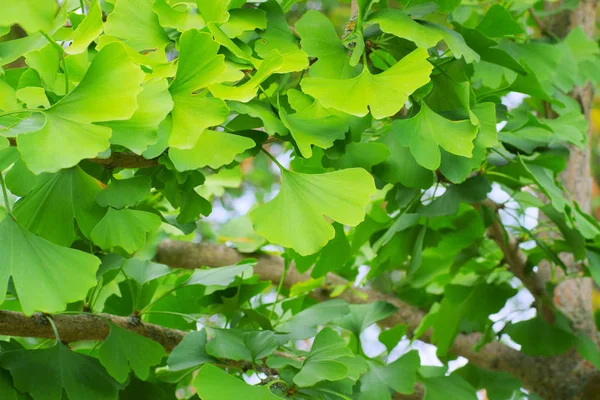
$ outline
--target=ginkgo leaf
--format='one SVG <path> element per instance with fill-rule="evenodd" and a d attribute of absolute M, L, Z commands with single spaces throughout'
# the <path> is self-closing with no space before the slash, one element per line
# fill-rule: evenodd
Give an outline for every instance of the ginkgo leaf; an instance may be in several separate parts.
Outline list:
<path fill-rule="evenodd" d="M 264 125 L 264 129 L 268 134 L 273 135 L 277 133 L 285 136 L 288 132 L 287 128 L 282 123 L 269 104 L 257 99 L 254 99 L 246 103 L 238 102 L 228 102 L 229 107 L 231 110 L 241 114 L 245 114 L 255 118 L 261 119 Z"/>
<path fill-rule="evenodd" d="M 150 177 L 141 175 L 121 180 L 113 179 L 105 189 L 97 193 L 95 197 L 96 202 L 103 207 L 123 208 L 127 206 L 132 206 L 142 201 L 150 191 L 152 186 Z"/>
<path fill-rule="evenodd" d="M 265 239 L 254 232 L 250 218 L 247 216 L 240 216 L 229 220 L 219 228 L 217 239 L 221 242 L 233 243 L 238 251 L 245 253 L 253 253 L 265 244 Z"/>
<path fill-rule="evenodd" d="M 169 157 L 178 171 L 194 170 L 206 166 L 216 169 L 233 161 L 235 156 L 255 146 L 255 142 L 251 139 L 243 136 L 209 130 L 205 130 L 200 136 L 195 145 L 189 149 L 183 149 L 171 148 L 169 151 Z"/>
<path fill-rule="evenodd" d="M 423 102 L 419 113 L 410 119 L 395 120 L 392 125 L 392 134 L 396 136 L 401 144 L 410 147 L 411 152 L 420 165 L 431 170 L 439 168 L 441 161 L 440 147 L 453 154 L 468 157 L 472 156 L 473 142 L 477 134 L 477 127 L 471 124 L 470 120 L 452 121 L 446 119 L 434 112 Z"/>
<path fill-rule="evenodd" d="M 279 194 L 271 201 L 259 207 L 250 213 L 255 231 L 273 243 L 292 248 L 302 255 L 314 254 L 336 235 L 334 229 L 324 216 L 346 225 L 355 226 L 364 219 L 365 208 L 376 189 L 371 175 L 363 169 L 352 168 L 330 173 L 309 175 L 282 169 L 282 184 Z"/>
<path fill-rule="evenodd" d="M 348 347 L 347 343 L 334 331 L 330 328 L 325 328 L 316 336 L 310 351 L 303 363 L 301 370 L 293 378 L 294 383 L 301 387 L 311 386 L 323 380 L 335 381 L 347 377 L 349 372 L 348 367 L 341 362 L 344 357 L 353 357 L 354 355 Z"/>
<path fill-rule="evenodd" d="M 401 139 L 399 135 L 391 131 L 382 137 L 379 141 L 387 146 L 390 153 L 389 157 L 382 163 L 374 167 L 373 170 L 376 175 L 387 182 L 394 183 L 398 182 L 407 187 L 425 189 L 430 187 L 433 183 L 433 172 L 423 167 L 415 160 L 409 148 L 401 144 Z"/>
<path fill-rule="evenodd" d="M 164 27 L 174 28 L 182 32 L 192 29 L 201 29 L 205 27 L 205 23 L 202 17 L 198 12 L 197 8 L 192 6 L 188 3 L 177 3 L 172 6 L 165 0 L 154 0 L 153 10 L 157 15 L 161 25 Z"/>
<path fill-rule="evenodd" d="M 334 27 L 329 19 L 318 11 L 312 10 L 308 10 L 298 21 L 295 25 L 297 34 L 301 37 L 301 45 L 303 50 L 310 56 L 319 59 L 312 64 L 308 72 L 310 77 L 334 78 L 338 79 L 355 77 L 359 72 L 358 66 L 352 67 L 349 63 L 349 58 L 347 55 L 347 50 L 337 35 Z"/>
<path fill-rule="evenodd" d="M 279 111 L 282 123 L 289 129 L 303 157 L 309 158 L 313 155 L 311 146 L 314 145 L 325 149 L 333 146 L 334 140 L 343 139 L 349 127 L 343 119 L 334 114 L 327 112 L 315 99 L 310 106 L 302 109 L 297 109 L 297 112 L 293 114 L 288 114 L 282 106 Z"/>
<path fill-rule="evenodd" d="M 470 63 L 481 60 L 479 55 L 467 45 L 460 34 L 441 25 L 429 22 L 413 20 L 407 13 L 401 10 L 388 8 L 390 9 L 379 10 L 368 17 L 370 22 L 379 24 L 382 31 L 414 42 L 419 47 L 427 48 L 434 47 L 439 41 L 444 40 L 446 44 L 456 58 L 464 58 L 465 62 Z"/>
<path fill-rule="evenodd" d="M 201 33 L 196 30 L 188 30 L 180 36 L 180 54 L 176 76 L 169 89 L 173 98 L 174 104 L 172 113 L 173 125 L 168 146 L 184 149 L 192 148 L 204 130 L 209 127 L 217 125 L 225 121 L 229 114 L 226 104 L 221 100 L 213 98 L 207 98 L 205 94 L 193 94 L 198 90 L 218 81 L 225 71 L 224 55 L 217 55 L 219 46 L 208 33 Z"/>
<path fill-rule="evenodd" d="M 56 50 L 51 44 L 48 44 L 37 50 L 31 51 L 25 54 L 25 61 L 39 76 L 39 79 L 44 87 L 48 90 L 59 95 L 66 95 L 66 77 L 64 73 L 60 73 L 59 70 L 60 57 Z M 38 78 L 35 74 L 30 74 L 31 78 L 31 82 L 27 82 L 27 84 L 35 85 L 34 84 L 33 80 Z"/>
<path fill-rule="evenodd" d="M 275 335 L 273 331 L 247 331 L 239 329 L 212 329 L 214 336 L 206 345 L 206 349 L 207 353 L 217 358 L 237 360 L 257 361 L 273 353 L 277 346 L 275 339 Z"/>
<path fill-rule="evenodd" d="M 281 54 L 275 50 L 268 55 L 263 61 L 253 76 L 247 81 L 240 85 L 234 86 L 229 86 L 222 84 L 214 84 L 208 87 L 215 97 L 227 100 L 234 100 L 243 102 L 247 102 L 255 98 L 260 84 L 275 72 L 281 73 L 280 69 L 284 60 Z"/>
<path fill-rule="evenodd" d="M 35 400 L 57 400 L 63 398 L 63 390 L 70 399 L 83 399 L 116 400 L 119 392 L 123 387 L 108 375 L 97 359 L 70 350 L 63 344 L 59 342 L 54 346 L 46 349 L 24 350 L 14 350 L 3 352 L 0 358 L 0 366 L 11 373 L 16 388 L 21 392 L 30 394 Z"/>
<path fill-rule="evenodd" d="M 396 312 L 397 308 L 390 304 L 383 301 L 377 301 L 369 304 L 349 305 L 350 313 L 345 316 L 341 319 L 337 321 L 337 324 L 353 332 L 358 336 L 369 326 L 380 320 L 388 317 Z"/>
<path fill-rule="evenodd" d="M 102 189 L 102 183 L 91 177 L 78 167 L 66 169 L 50 176 L 15 204 L 14 214 L 21 226 L 29 231 L 50 241 L 68 247 L 76 238 L 74 221 L 76 221 L 79 230 L 88 238 L 93 228 L 103 216 L 103 210 L 95 203 L 94 198 Z"/>
<path fill-rule="evenodd" d="M 32 33 L 49 30 L 53 24 L 55 16 L 58 10 L 58 3 L 53 1 L 23 0 L 4 0 L 2 6 L 2 12 L 0 16 L 0 26 L 10 26 L 17 24 L 23 27 L 27 32 Z"/>
<path fill-rule="evenodd" d="M 198 9 L 199 14 L 203 17 L 203 19 L 206 23 L 210 22 L 223 23 L 229 19 L 229 13 L 227 12 L 230 0 L 197 0 L 196 2 Z"/>
<path fill-rule="evenodd" d="M 149 368 L 159 363 L 165 355 L 165 350 L 160 344 L 150 339 L 132 332 L 126 329 L 110 324 L 110 333 L 99 348 L 99 359 L 101 364 L 105 367 L 109 374 L 115 378 L 119 383 L 125 383 L 129 375 L 130 367 L 138 377 L 143 380 L 147 380 L 149 373 Z"/>
<path fill-rule="evenodd" d="M 142 154 L 147 148 L 158 140 L 158 126 L 166 117 L 173 107 L 173 101 L 171 97 L 166 79 L 157 79 L 145 83 L 137 98 L 138 107 L 134 114 L 128 120 L 106 122 L 101 124 L 112 129 L 111 143 L 124 146 L 137 154 Z"/>
<path fill-rule="evenodd" d="M 42 129 L 33 133 L 21 136 L 17 139 L 18 147 L 23 160 L 31 171 L 37 174 L 44 172 L 55 172 L 63 168 L 68 168 L 73 166 L 83 159 L 92 158 L 109 147 L 109 140 L 111 133 L 110 128 L 92 124 L 84 124 L 68 119 L 58 117 L 53 113 L 49 112 L 46 116 L 46 123 Z M 61 157 L 56 157 L 55 154 L 61 154 Z"/>
<path fill-rule="evenodd" d="M 298 39 L 291 31 L 281 7 L 276 0 L 268 0 L 260 5 L 259 9 L 266 12 L 267 22 L 267 28 L 260 34 L 260 38 L 255 45 L 255 52 L 265 60 L 269 55 L 275 51 L 282 56 L 280 68 L 278 72 L 283 73 L 297 71 L 302 71 L 308 67 L 308 59 L 307 54 L 298 48 Z"/>
<path fill-rule="evenodd" d="M 160 24 L 157 16 L 153 10 L 153 1 L 141 0 L 119 0 L 115 5 L 113 10 L 108 16 L 104 28 L 105 34 L 121 39 L 129 46 L 138 52 L 151 52 L 157 55 L 159 59 L 166 61 L 165 47 L 170 43 L 169 38 Z"/>
<path fill-rule="evenodd" d="M 11 276 L 23 310 L 27 315 L 37 311 L 50 312 L 63 311 L 68 303 L 84 299 L 89 289 L 96 284 L 96 272 L 100 264 L 100 260 L 92 255 L 76 250 L 60 246 L 34 235 L 17 224 L 10 216 L 6 216 L 0 224 L 0 283 L 5 288 L 0 291 L 0 300 L 4 300 L 9 277 Z"/>
<path fill-rule="evenodd" d="M 66 54 L 77 54 L 86 51 L 91 42 L 100 35 L 103 29 L 102 11 L 99 2 L 95 0 L 93 0 L 84 19 L 77 27 L 73 33 L 73 40 L 70 46 L 65 49 Z"/>
<path fill-rule="evenodd" d="M 179 371 L 197 367 L 205 363 L 214 362 L 215 359 L 206 352 L 207 336 L 205 328 L 198 331 L 191 332 L 185 335 L 180 343 L 173 349 L 168 358 L 168 362 L 169 370 L 175 371 Z"/>
<path fill-rule="evenodd" d="M 40 126 L 39 122 L 41 113 L 34 113 L 20 123 L 2 134 L 9 135 L 15 131 L 23 131 L 18 135 L 17 143 L 23 159 L 33 173 L 54 172 L 62 168 L 72 167 L 85 158 L 92 158 L 109 147 L 110 128 L 93 124 L 95 122 L 128 119 L 133 115 L 137 107 L 137 97 L 141 89 L 140 84 L 145 74 L 129 58 L 123 45 L 115 43 L 105 47 L 96 55 L 85 76 L 78 86 L 51 108 L 43 113 L 45 117 L 45 123 Z"/>
<path fill-rule="evenodd" d="M 133 253 L 142 247 L 146 242 L 146 235 L 155 231 L 159 226 L 161 222 L 160 218 L 156 215 L 148 212 L 128 209 L 124 209 L 118 210 L 110 208 L 104 217 L 94 228 L 91 233 L 91 237 L 94 243 L 104 249 L 109 249 L 121 248 L 128 253 Z"/>
<path fill-rule="evenodd" d="M 266 14 L 263 10 L 252 8 L 241 8 L 237 9 L 233 9 L 229 11 L 229 20 L 220 26 L 221 30 L 231 38 L 233 38 L 241 35 L 247 31 L 252 31 L 256 29 L 265 29 L 267 25 Z"/>
<path fill-rule="evenodd" d="M 205 364 L 198 372 L 193 382 L 195 388 L 198 395 L 204 400 L 218 400 L 242 398 L 256 400 L 281 400 L 282 398 L 273 394 L 267 386 L 252 386 L 211 364 Z"/>
<path fill-rule="evenodd" d="M 240 278 L 252 276 L 254 262 L 248 262 L 237 265 L 233 265 L 225 267 L 206 269 L 200 269 L 196 270 L 186 283 L 186 286 L 193 285 L 201 285 L 209 288 L 205 294 L 226 288 Z"/>
<path fill-rule="evenodd" d="M 416 382 L 417 373 L 420 363 L 418 352 L 413 350 L 409 352 L 397 360 L 387 365 L 382 365 L 374 361 L 368 360 L 369 371 L 361 377 L 360 382 L 361 395 L 359 399 L 364 400 L 368 400 L 376 398 L 383 400 L 391 400 L 390 388 L 397 392 L 405 394 L 410 394 L 414 392 L 414 386 Z"/>
<path fill-rule="evenodd" d="M 516 22 L 507 9 L 503 6 L 499 4 L 493 4 L 488 10 L 483 18 L 477 26 L 476 29 L 491 38 L 513 35 L 524 33 L 524 31 L 520 24 Z"/>
<path fill-rule="evenodd" d="M 367 115 L 370 111 L 374 118 L 379 119 L 393 115 L 401 109 L 408 98 L 415 90 L 429 82 L 429 76 L 433 67 L 427 60 L 428 55 L 426 50 L 419 48 L 406 56 L 388 70 L 376 75 L 371 74 L 368 68 L 364 68 L 360 75 L 352 79 L 304 78 L 301 83 L 304 92 L 316 98 L 324 107 L 333 108 L 352 115 L 361 116 Z"/>

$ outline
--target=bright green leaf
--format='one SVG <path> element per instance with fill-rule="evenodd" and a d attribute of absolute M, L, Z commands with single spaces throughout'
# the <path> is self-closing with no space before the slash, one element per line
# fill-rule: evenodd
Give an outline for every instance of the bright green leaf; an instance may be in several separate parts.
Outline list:
<path fill-rule="evenodd" d="M 180 53 L 176 75 L 169 89 L 173 98 L 174 104 L 172 113 L 173 119 L 173 126 L 169 142 L 170 147 L 186 149 L 193 147 L 204 130 L 211 126 L 215 126 L 225 121 L 230 112 L 222 100 L 207 97 L 202 94 L 194 94 L 200 89 L 205 88 L 212 83 L 219 81 L 225 70 L 224 56 L 217 54 L 219 46 L 208 33 L 202 33 L 196 30 L 190 30 L 182 34 L 179 41 Z"/>
<path fill-rule="evenodd" d="M 207 337 L 206 330 L 202 329 L 202 330 L 193 332 L 186 334 L 181 342 L 173 349 L 168 358 L 168 362 L 169 370 L 174 371 L 181 371 L 197 367 L 205 363 L 210 363 L 216 360 L 206 352 Z"/>
<path fill-rule="evenodd" d="M 56 245 L 32 234 L 17 224 L 10 216 L 6 216 L 0 224 L 0 252 L 3 256 L 0 260 L 0 284 L 4 284 L 4 289 L 0 291 L 0 299 L 4 300 L 9 277 L 11 277 L 24 313 L 29 315 L 36 311 L 50 312 L 63 311 L 68 303 L 79 301 L 85 298 L 89 289 L 96 284 L 96 272 L 100 264 L 100 260 L 92 255 L 79 251 Z"/>
<path fill-rule="evenodd" d="M 103 211 L 94 201 L 95 196 L 102 190 L 102 183 L 87 174 L 78 167 L 62 170 L 41 181 L 39 185 L 15 204 L 14 213 L 21 226 L 32 233 L 59 245 L 68 246 L 76 239 L 75 226 L 75 220 L 80 231 L 88 238 L 94 226 L 99 222 L 103 215 Z"/>
<path fill-rule="evenodd" d="M 365 207 L 375 190 L 372 178 L 365 170 L 353 168 L 329 173 L 312 175 L 297 173 L 282 169 L 282 184 L 280 192 L 273 200 L 252 211 L 250 215 L 256 232 L 274 243 L 292 248 L 302 255 L 314 254 L 335 236 L 334 228 L 323 218 L 324 215 L 344 225 L 355 226 L 364 219 Z M 291 225 L 295 229 L 288 229 Z"/>
<path fill-rule="evenodd" d="M 410 147 L 411 152 L 419 164 L 428 169 L 435 170 L 440 167 L 441 159 L 440 147 L 453 154 L 460 155 L 466 157 L 471 157 L 473 148 L 473 141 L 477 134 L 477 127 L 471 124 L 470 120 L 456 121 L 447 120 L 431 110 L 426 104 L 422 102 L 422 107 L 418 114 L 412 118 L 403 120 L 394 120 L 392 134 L 397 135 L 399 142 L 403 145 Z"/>
<path fill-rule="evenodd" d="M 193 383 L 199 396 L 204 400 L 221 400 L 242 398 L 256 400 L 278 400 L 282 397 L 275 396 L 266 386 L 252 386 L 239 379 L 232 376 L 215 366 L 210 364 L 206 364 L 200 369 Z"/>
<path fill-rule="evenodd" d="M 314 341 L 310 351 L 303 363 L 301 370 L 293 378 L 294 383 L 301 387 L 311 386 L 323 380 L 333 381 L 342 379 L 348 376 L 349 371 L 346 365 L 338 359 L 353 356 L 352 351 L 348 348 L 347 344 L 336 332 L 329 328 L 325 328 L 319 332 Z"/>
<path fill-rule="evenodd" d="M 178 171 L 194 170 L 203 167 L 208 166 L 215 169 L 231 163 L 237 155 L 255 146 L 255 142 L 251 139 L 243 136 L 231 134 L 224 132 L 210 130 L 206 129 L 201 135 L 193 147 L 188 149 L 183 149 L 171 148 L 169 151 L 169 157 Z"/>
<path fill-rule="evenodd" d="M 149 368 L 159 363 L 165 355 L 165 351 L 160 344 L 146 337 L 137 334 L 110 323 L 110 333 L 99 348 L 99 359 L 101 363 L 106 369 L 118 382 L 123 383 L 128 379 L 130 367 L 138 377 L 143 380 L 147 380 L 149 373 Z"/>
<path fill-rule="evenodd" d="M 361 116 L 367 115 L 370 111 L 374 118 L 379 119 L 393 115 L 401 109 L 408 98 L 415 90 L 429 82 L 429 76 L 433 67 L 427 60 L 427 52 L 423 49 L 417 49 L 405 57 L 389 69 L 377 75 L 372 75 L 366 67 L 357 77 L 349 79 L 313 78 L 304 78 L 302 82 L 302 88 L 304 92 L 316 98 L 325 107 L 333 108 L 352 115 Z"/>
<path fill-rule="evenodd" d="M 128 209 L 117 210 L 113 208 L 109 208 L 108 212 L 94 228 L 91 233 L 91 238 L 95 244 L 104 249 L 110 249 L 121 248 L 128 253 L 132 253 L 140 249 L 146 242 L 146 237 L 148 233 L 153 233 L 159 226 L 161 222 L 160 218 L 156 215 L 148 212 Z"/>
<path fill-rule="evenodd" d="M 159 125 L 166 117 L 173 107 L 173 101 L 169 92 L 166 79 L 159 79 L 146 82 L 142 87 L 142 89 L 137 98 L 138 108 L 132 116 L 126 120 L 106 122 L 101 124 L 112 129 L 112 135 L 110 139 L 111 144 L 121 145 L 126 147 L 137 154 L 141 154 L 151 145 L 157 142 L 158 136 Z"/>
<path fill-rule="evenodd" d="M 10 371 L 13 378 L 15 386 L 19 391 L 30 394 L 35 400 L 58 400 L 63 398 L 63 390 L 69 398 L 76 399 L 116 400 L 122 386 L 108 375 L 97 359 L 70 350 L 60 342 L 48 349 L 25 350 L 13 350 L 2 353 L 0 360 L 0 367 Z"/>
<path fill-rule="evenodd" d="M 100 206 L 105 207 L 122 208 L 135 205 L 143 200 L 147 196 L 151 189 L 151 179 L 147 176 L 136 176 L 126 179 L 113 179 L 107 187 L 96 195 L 95 200 Z"/>
<path fill-rule="evenodd" d="M 64 50 L 68 54 L 77 54 L 86 51 L 91 42 L 100 35 L 103 29 L 102 12 L 99 2 L 92 0 L 91 6 L 88 9 L 87 14 L 82 22 L 77 27 L 73 33 L 73 40 L 71 45 Z"/>

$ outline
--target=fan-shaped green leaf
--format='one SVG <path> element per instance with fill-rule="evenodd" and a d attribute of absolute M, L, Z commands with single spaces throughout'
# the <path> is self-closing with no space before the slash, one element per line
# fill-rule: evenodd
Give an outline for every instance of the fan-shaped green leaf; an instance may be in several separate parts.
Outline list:
<path fill-rule="evenodd" d="M 100 35 L 103 29 L 102 11 L 99 2 L 95 0 L 93 0 L 87 12 L 87 14 L 83 20 L 77 27 L 73 33 L 73 40 L 71 45 L 64 50 L 68 54 L 76 54 L 84 52 L 92 42 L 95 39 Z"/>
<path fill-rule="evenodd" d="M 264 238 L 256 234 L 252 226 L 252 222 L 248 216 L 242 216 L 230 219 L 218 230 L 218 241 L 232 243 L 236 247 L 239 252 L 250 253 L 254 252 L 264 245 L 266 241 Z"/>
<path fill-rule="evenodd" d="M 183 149 L 171 148 L 169 151 L 169 157 L 178 171 L 194 170 L 206 166 L 216 169 L 233 161 L 235 156 L 255 146 L 255 142 L 249 138 L 224 132 L 219 132 L 207 129 L 202 133 L 194 146 L 188 149 Z"/>
<path fill-rule="evenodd" d="M 307 54 L 298 48 L 298 39 L 291 31 L 281 7 L 276 0 L 269 0 L 260 5 L 259 9 L 266 12 L 267 22 L 267 28 L 260 34 L 260 38 L 255 45 L 255 51 L 261 58 L 266 59 L 272 52 L 277 51 L 282 57 L 280 67 L 278 72 L 283 73 L 297 71 L 302 71 L 308 67 L 308 59 Z"/>
<path fill-rule="evenodd" d="M 202 330 L 190 333 L 184 336 L 183 340 L 174 348 L 168 358 L 168 362 L 169 370 L 175 371 L 179 371 L 197 367 L 205 363 L 214 361 L 214 358 L 206 352 L 207 337 L 205 328 Z"/>
<path fill-rule="evenodd" d="M 165 0 L 154 0 L 153 10 L 157 15 L 161 25 L 164 27 L 174 28 L 182 32 L 192 29 L 201 29 L 206 26 L 202 17 L 198 12 L 197 8 L 190 5 L 190 3 L 177 3 L 172 6 Z"/>
<path fill-rule="evenodd" d="M 310 351 L 302 366 L 301 370 L 293 378 L 294 383 L 301 387 L 311 386 L 323 380 L 333 381 L 342 379 L 348 376 L 349 372 L 348 368 L 343 362 L 343 357 L 353 357 L 354 355 L 348 347 L 347 343 L 334 331 L 330 328 L 325 328 L 319 332 L 314 341 Z"/>
<path fill-rule="evenodd" d="M 110 139 L 111 144 L 115 144 L 124 146 L 128 148 L 136 154 L 142 154 L 148 146 L 157 142 L 158 138 L 158 129 L 159 125 L 166 117 L 173 107 L 173 101 L 169 92 L 166 79 L 159 79 L 146 82 L 137 98 L 138 107 L 134 114 L 128 120 L 106 122 L 101 124 L 112 128 L 112 135 Z"/>
<path fill-rule="evenodd" d="M 110 333 L 99 348 L 99 358 L 100 362 L 106 369 L 118 382 L 123 383 L 127 380 L 130 367 L 138 377 L 143 380 L 147 380 L 149 373 L 149 368 L 159 363 L 165 355 L 165 351 L 160 344 L 150 339 L 110 323 Z"/>
<path fill-rule="evenodd" d="M 243 102 L 247 102 L 254 98 L 261 83 L 275 72 L 282 73 L 280 70 L 284 59 L 278 51 L 273 51 L 264 59 L 254 74 L 249 80 L 238 86 L 229 86 L 222 84 L 214 84 L 209 87 L 210 90 L 214 96 L 222 99 L 239 101 Z"/>
<path fill-rule="evenodd" d="M 151 179 L 147 176 L 140 175 L 131 178 L 119 180 L 120 179 L 113 179 L 107 187 L 96 195 L 95 200 L 98 204 L 104 207 L 122 208 L 135 205 L 144 199 L 151 189 Z"/>
<path fill-rule="evenodd" d="M 194 94 L 200 89 L 205 88 L 212 83 L 219 81 L 225 70 L 224 55 L 217 55 L 219 46 L 208 33 L 202 33 L 196 30 L 190 30 L 183 33 L 180 38 L 180 54 L 176 76 L 169 89 L 173 98 L 174 104 L 172 113 L 173 119 L 173 126 L 169 142 L 170 147 L 186 149 L 193 147 L 204 130 L 209 127 L 217 125 L 225 121 L 229 113 L 227 106 L 221 99 L 207 98 L 205 94 Z"/>
<path fill-rule="evenodd" d="M 319 59 L 309 68 L 309 76 L 316 77 L 337 79 L 350 78 L 354 77 L 359 73 L 358 66 L 352 67 L 349 63 L 349 58 L 347 55 L 347 50 L 338 37 L 334 27 L 328 18 L 319 12 L 314 10 L 308 10 L 295 25 L 297 34 L 302 38 L 301 43 L 302 49 L 310 56 Z"/>
<path fill-rule="evenodd" d="M 292 248 L 302 255 L 315 253 L 334 237 L 335 232 L 331 224 L 326 221 L 324 216 L 346 225 L 355 226 L 363 220 L 366 206 L 375 190 L 373 179 L 365 170 L 354 168 L 330 173 L 312 175 L 297 173 L 282 169 L 282 184 L 279 194 L 271 201 L 254 210 L 250 214 L 256 232 L 274 243 Z"/>
<path fill-rule="evenodd" d="M 441 161 L 440 147 L 453 154 L 460 155 L 466 157 L 471 157 L 473 148 L 473 141 L 477 134 L 477 127 L 473 125 L 470 120 L 456 121 L 447 120 L 431 110 L 426 104 L 422 102 L 422 107 L 418 114 L 412 118 L 403 120 L 394 120 L 392 134 L 397 136 L 399 142 L 403 145 L 410 147 L 412 154 L 420 165 L 431 170 L 439 168 Z"/>
<path fill-rule="evenodd" d="M 281 400 L 281 398 L 275 395 L 265 386 L 252 386 L 239 379 L 232 376 L 215 366 L 210 364 L 206 364 L 199 370 L 197 375 L 193 382 L 193 384 L 199 396 L 204 400 L 218 400 L 242 398 L 256 400 Z"/>
<path fill-rule="evenodd" d="M 31 314 L 36 311 L 53 312 L 65 310 L 66 304 L 84 299 L 88 290 L 96 284 L 96 272 L 100 264 L 100 260 L 89 254 L 57 245 L 32 234 L 20 226 L 10 216 L 6 216 L 0 224 L 0 284 L 4 287 L 0 292 L 0 299 L 4 300 L 9 277 L 11 276 L 23 310 L 27 314 Z M 47 284 L 53 282 L 52 286 Z"/>
<path fill-rule="evenodd" d="M 297 112 L 293 114 L 288 114 L 282 106 L 279 111 L 282 123 L 289 129 L 303 157 L 309 158 L 313 155 L 311 146 L 314 145 L 325 149 L 333 146 L 334 140 L 343 139 L 349 128 L 346 122 L 338 116 L 328 112 L 315 100 L 310 106 L 300 109 L 296 109 Z"/>
<path fill-rule="evenodd" d="M 16 388 L 20 391 L 29 394 L 36 400 L 59 400 L 63 398 L 63 389 L 69 399 L 84 399 L 117 400 L 119 391 L 123 387 L 108 375 L 97 359 L 70 350 L 60 342 L 51 348 L 34 350 L 13 350 L 2 353 L 0 357 L 0 366 L 10 371 Z"/>
<path fill-rule="evenodd" d="M 68 247 L 76 238 L 74 221 L 76 221 L 80 231 L 88 238 L 93 228 L 103 216 L 103 210 L 95 203 L 94 198 L 102 189 L 102 183 L 91 177 L 78 167 L 62 170 L 44 180 L 28 194 L 16 203 L 14 213 L 21 226 L 29 231 L 50 241 Z"/>
<path fill-rule="evenodd" d="M 336 109 L 352 115 L 363 116 L 367 115 L 370 111 L 374 118 L 379 119 L 393 115 L 401 109 L 408 98 L 415 90 L 429 82 L 429 76 L 433 67 L 427 60 L 427 51 L 419 48 L 408 55 L 386 71 L 373 76 L 366 67 L 359 76 L 350 79 L 306 78 L 301 83 L 304 92 L 316 98 L 323 106 Z"/>
<path fill-rule="evenodd" d="M 132 253 L 140 249 L 146 242 L 146 235 L 155 231 L 159 226 L 161 222 L 160 218 L 156 215 L 148 212 L 128 209 L 115 210 L 111 207 L 102 219 L 94 228 L 91 233 L 91 237 L 94 243 L 104 249 L 111 250 L 109 249 L 121 248 L 127 252 Z"/>
<path fill-rule="evenodd" d="M 153 1 L 143 0 L 119 0 L 115 5 L 113 11 L 109 14 L 104 27 L 105 34 L 121 39 L 129 46 L 138 52 L 151 52 L 157 55 L 159 59 L 166 61 L 165 48 L 170 42 L 169 38 L 160 24 L 157 16 L 153 10 Z"/>
<path fill-rule="evenodd" d="M 39 126 L 39 113 L 34 113 L 19 124 L 6 132 L 10 136 L 12 131 L 22 131 L 17 140 L 23 159 L 33 173 L 52 172 L 76 165 L 81 159 L 92 158 L 109 147 L 111 129 L 91 123 L 114 120 L 130 119 L 137 107 L 137 97 L 141 89 L 140 85 L 144 74 L 129 58 L 123 46 L 115 43 L 105 47 L 97 54 L 82 81 L 75 89 L 44 113 L 46 122 Z"/>
<path fill-rule="evenodd" d="M 215 357 L 223 359 L 254 361 L 258 361 L 272 353 L 277 347 L 274 331 L 248 331 L 237 329 L 213 329 L 215 337 L 210 340 L 206 346 L 207 353 Z"/>
<path fill-rule="evenodd" d="M 417 351 L 412 350 L 397 360 L 387 365 L 382 365 L 374 361 L 368 361 L 369 371 L 361 377 L 360 384 L 361 393 L 359 398 L 362 400 L 376 399 L 387 400 L 391 399 L 390 389 L 403 394 L 410 394 L 414 392 L 414 388 L 417 376 L 417 371 L 420 365 L 420 359 Z"/>
<path fill-rule="evenodd" d="M 21 25 L 27 32 L 32 33 L 49 30 L 53 24 L 55 16 L 58 10 L 58 3 L 53 1 L 23 0 L 5 0 L 2 5 L 2 12 L 0 16 L 0 26 L 10 26 L 16 24 Z"/>

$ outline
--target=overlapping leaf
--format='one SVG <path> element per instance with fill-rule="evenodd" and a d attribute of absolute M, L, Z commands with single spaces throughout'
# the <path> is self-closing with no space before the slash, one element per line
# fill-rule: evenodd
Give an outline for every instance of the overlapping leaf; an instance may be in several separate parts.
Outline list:
<path fill-rule="evenodd" d="M 65 310 L 66 304 L 84 299 L 89 289 L 96 284 L 96 272 L 101 261 L 92 255 L 76 250 L 63 247 L 47 241 L 27 231 L 8 215 L 0 223 L 0 252 L 3 256 L 0 260 L 0 285 L 4 286 L 0 293 L 0 299 L 4 301 L 9 278 L 11 277 L 23 310 L 27 314 L 31 314 L 36 311 L 53 312 Z M 53 282 L 52 286 L 47 284 Z"/>
<path fill-rule="evenodd" d="M 411 53 L 387 70 L 375 76 L 365 67 L 359 76 L 348 79 L 316 78 L 309 77 L 304 79 L 301 84 L 304 92 L 316 98 L 323 106 L 333 108 L 352 115 L 365 116 L 370 112 L 374 118 L 379 119 L 393 115 L 400 110 L 408 98 L 415 90 L 429 82 L 429 76 L 433 67 L 427 60 L 427 52 L 423 49 L 417 49 Z"/>
<path fill-rule="evenodd" d="M 375 189 L 372 177 L 364 169 L 352 168 L 336 172 L 314 175 L 300 174 L 282 168 L 282 186 L 278 195 L 271 201 L 252 211 L 250 215 L 256 232 L 274 243 L 292 248 L 302 255 L 315 253 L 334 237 L 335 232 L 333 228 L 324 218 L 324 215 L 342 224 L 354 226 L 363 221 L 366 205 Z M 288 229 L 291 225 L 295 229 Z"/>

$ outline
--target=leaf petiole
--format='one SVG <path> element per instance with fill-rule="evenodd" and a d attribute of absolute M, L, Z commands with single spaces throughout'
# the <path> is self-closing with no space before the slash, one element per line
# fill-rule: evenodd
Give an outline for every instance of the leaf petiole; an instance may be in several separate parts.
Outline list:
<path fill-rule="evenodd" d="M 286 169 L 283 165 L 279 163 L 277 159 L 270 153 L 265 149 L 263 148 L 260 149 L 284 172 Z"/>

